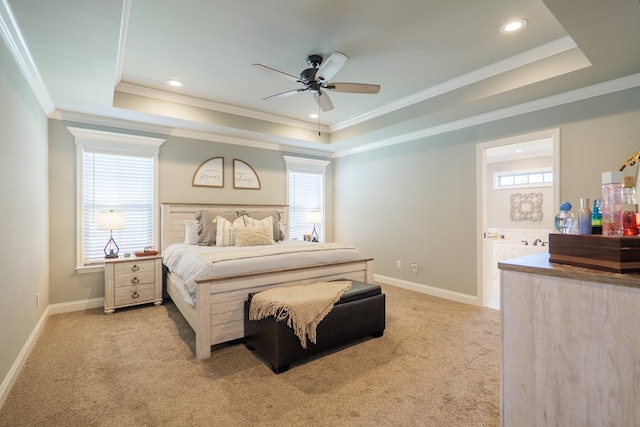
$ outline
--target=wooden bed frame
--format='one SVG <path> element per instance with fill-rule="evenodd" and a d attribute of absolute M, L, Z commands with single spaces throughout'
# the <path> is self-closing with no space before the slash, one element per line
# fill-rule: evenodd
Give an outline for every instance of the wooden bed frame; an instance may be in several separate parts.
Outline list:
<path fill-rule="evenodd" d="M 256 292 L 278 286 L 312 283 L 321 280 L 345 279 L 372 282 L 373 276 L 373 259 L 335 263 L 324 263 L 301 267 L 267 270 L 259 272 L 220 277 L 196 281 L 196 303 L 194 307 L 185 301 L 179 289 L 180 284 L 174 281 L 170 275 L 165 276 L 167 292 L 196 334 L 195 352 L 198 359 L 205 359 L 211 356 L 211 346 L 244 337 L 243 304 L 250 292 Z M 184 220 L 193 220 L 197 211 L 201 209 L 263 211 L 278 211 L 283 219 L 289 218 L 287 206 L 277 205 L 242 205 L 162 203 L 161 244 L 162 251 L 170 244 L 184 242 Z M 286 226 L 282 226 L 284 234 L 288 236 Z"/>

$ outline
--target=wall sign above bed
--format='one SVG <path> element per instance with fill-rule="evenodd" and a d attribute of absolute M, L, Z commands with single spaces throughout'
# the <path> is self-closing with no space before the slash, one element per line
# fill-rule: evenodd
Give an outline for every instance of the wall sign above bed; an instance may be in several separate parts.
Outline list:
<path fill-rule="evenodd" d="M 233 162 L 234 188 L 243 189 L 260 189 L 261 187 L 260 181 L 258 175 L 252 167 L 246 163 L 238 159 L 234 159 Z"/>
<path fill-rule="evenodd" d="M 201 164 L 194 174 L 192 184 L 194 186 L 219 187 L 224 187 L 224 159 L 221 157 L 217 157 L 208 160 Z"/>

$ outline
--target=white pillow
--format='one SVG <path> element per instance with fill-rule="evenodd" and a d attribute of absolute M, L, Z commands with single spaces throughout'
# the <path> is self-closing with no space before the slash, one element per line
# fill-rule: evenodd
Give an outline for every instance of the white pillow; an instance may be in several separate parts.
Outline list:
<path fill-rule="evenodd" d="M 199 229 L 199 222 L 194 220 L 185 220 L 185 237 L 184 244 L 197 245 L 198 243 L 199 237 L 198 233 Z"/>
<path fill-rule="evenodd" d="M 269 228 L 270 226 L 273 231 L 273 217 L 271 216 L 265 217 L 264 219 L 258 220 L 245 215 L 243 217 L 245 223 L 247 227 L 264 227 L 268 226 Z"/>
<path fill-rule="evenodd" d="M 217 226 L 216 246 L 219 247 L 230 246 L 234 245 L 233 231 L 233 227 L 243 227 L 245 226 L 243 217 L 238 218 L 232 223 L 228 220 L 218 215 L 213 221 Z"/>
<path fill-rule="evenodd" d="M 248 226 L 246 227 L 233 227 L 233 233 L 235 246 L 246 246 L 269 245 L 274 245 L 273 234 L 273 230 L 272 225 L 260 225 L 253 227 Z"/>

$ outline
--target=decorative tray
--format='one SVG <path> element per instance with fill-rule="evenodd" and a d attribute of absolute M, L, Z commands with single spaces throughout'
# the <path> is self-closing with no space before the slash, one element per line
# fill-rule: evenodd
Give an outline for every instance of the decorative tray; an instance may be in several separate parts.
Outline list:
<path fill-rule="evenodd" d="M 149 251 L 138 251 L 134 252 L 134 255 L 138 257 L 149 256 L 153 256 L 158 254 L 158 251 L 156 250 L 153 250 Z"/>

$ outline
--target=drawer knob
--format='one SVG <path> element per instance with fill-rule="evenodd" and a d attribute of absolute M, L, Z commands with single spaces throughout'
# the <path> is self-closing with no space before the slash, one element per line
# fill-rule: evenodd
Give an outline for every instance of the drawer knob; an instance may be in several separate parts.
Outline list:
<path fill-rule="evenodd" d="M 135 272 L 138 271 L 139 271 L 139 267 L 135 264 L 134 264 L 131 269 L 131 270 Z"/>
<path fill-rule="evenodd" d="M 132 298 L 135 299 L 139 297 L 139 293 L 136 291 L 134 291 L 133 295 L 132 293 Z"/>
<path fill-rule="evenodd" d="M 138 284 L 140 282 L 138 278 L 137 277 L 133 277 L 135 278 L 132 278 L 131 283 L 134 284 Z"/>

